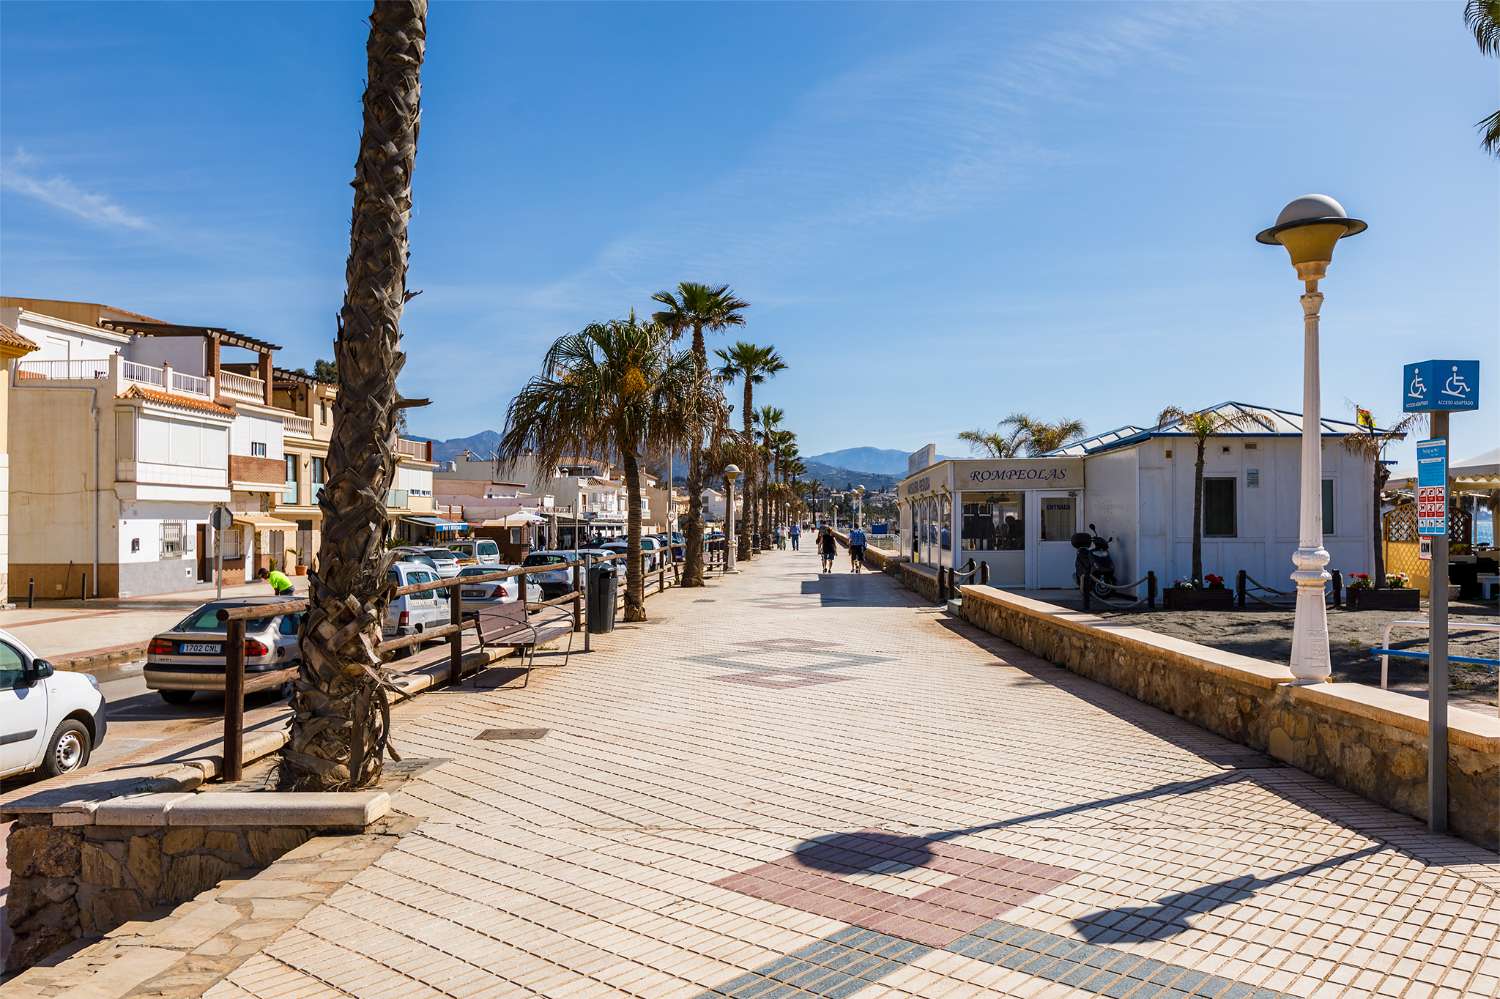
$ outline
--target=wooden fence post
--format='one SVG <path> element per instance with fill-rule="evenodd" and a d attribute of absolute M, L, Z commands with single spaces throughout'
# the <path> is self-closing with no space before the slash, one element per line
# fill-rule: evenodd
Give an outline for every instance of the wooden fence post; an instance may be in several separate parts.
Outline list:
<path fill-rule="evenodd" d="M 1236 579 L 1236 605 L 1237 609 L 1244 609 L 1246 604 L 1247 581 L 1247 574 L 1246 570 L 1242 569 L 1237 572 Z"/>
<path fill-rule="evenodd" d="M 1156 608 L 1158 592 L 1158 584 L 1156 575 L 1154 570 L 1149 570 L 1147 574 L 1147 597 L 1148 609 L 1155 610 Z"/>
<path fill-rule="evenodd" d="M 227 621 L 225 695 L 223 749 L 223 781 L 236 782 L 242 778 L 245 659 L 245 621 L 242 617 Z"/>
<path fill-rule="evenodd" d="M 462 641 L 462 633 L 460 629 L 449 637 L 450 646 L 449 681 L 450 685 L 457 685 L 461 679 Z M 450 606 L 450 625 L 462 626 L 462 601 L 461 586 L 452 586 L 447 589 Z"/>

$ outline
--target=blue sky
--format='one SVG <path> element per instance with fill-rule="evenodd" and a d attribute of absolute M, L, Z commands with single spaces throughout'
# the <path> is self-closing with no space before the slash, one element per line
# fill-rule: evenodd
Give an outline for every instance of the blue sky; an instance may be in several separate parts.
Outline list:
<path fill-rule="evenodd" d="M 753 305 L 744 337 L 778 346 L 791 366 L 762 395 L 785 409 L 808 454 L 857 444 L 965 453 L 953 435 L 1021 409 L 1042 418 L 1077 415 L 1094 431 L 1150 419 L 1169 401 L 1189 408 L 1230 398 L 1300 409 L 1300 291 L 1284 252 L 1252 241 L 1288 199 L 1313 190 L 1333 194 L 1371 229 L 1340 247 L 1324 289 L 1324 413 L 1347 416 L 1354 400 L 1390 417 L 1399 407 L 1399 364 L 1430 356 L 1479 357 L 1487 411 L 1455 420 L 1455 451 L 1465 456 L 1500 441 L 1500 164 L 1479 150 L 1472 124 L 1500 104 L 1500 63 L 1480 58 L 1455 2 L 1414 4 L 524 5 L 435 3 L 430 19 L 409 284 L 425 293 L 408 307 L 403 392 L 436 400 L 413 416 L 412 431 L 447 438 L 494 426 L 552 338 L 589 321 L 649 307 L 649 294 L 684 279 L 729 283 Z M 328 355 L 341 296 L 363 73 L 366 4 L 6 4 L 0 10 L 0 279 L 4 293 L 102 301 L 176 321 L 226 326 L 285 345 L 279 362 L 294 367 Z"/>

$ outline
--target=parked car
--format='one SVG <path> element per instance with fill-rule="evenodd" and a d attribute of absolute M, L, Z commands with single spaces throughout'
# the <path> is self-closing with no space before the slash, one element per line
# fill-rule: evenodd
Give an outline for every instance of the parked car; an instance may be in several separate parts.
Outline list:
<path fill-rule="evenodd" d="M 174 627 L 155 636 L 148 645 L 144 677 L 148 689 L 157 691 L 168 704 L 187 704 L 197 691 L 224 693 L 227 661 L 226 645 L 227 625 L 218 619 L 218 611 L 281 603 L 285 598 L 266 596 L 211 601 L 201 605 Z M 299 655 L 298 634 L 303 614 L 294 611 L 246 620 L 244 647 L 245 653 L 246 692 L 276 687 L 283 696 L 289 696 L 298 669 Z"/>
<path fill-rule="evenodd" d="M 500 550 L 496 541 L 485 538 L 467 539 L 448 543 L 447 547 L 458 555 L 462 563 L 487 565 L 499 568 L 501 561 Z"/>
<path fill-rule="evenodd" d="M 0 779 L 40 769 L 48 777 L 70 772 L 85 766 L 93 749 L 103 742 L 106 734 L 105 701 L 92 674 L 58 671 L 10 633 L 0 629 Z"/>
<path fill-rule="evenodd" d="M 421 549 L 399 548 L 394 550 L 397 561 L 405 561 L 414 562 L 424 566 L 432 571 L 434 575 L 438 575 L 438 564 Z"/>
<path fill-rule="evenodd" d="M 541 589 L 543 599 L 551 599 L 568 592 L 572 589 L 573 569 L 565 564 L 574 561 L 574 551 L 541 551 L 529 553 L 523 561 L 523 567 L 559 565 L 559 569 L 540 571 L 529 575 L 529 580 Z"/>
<path fill-rule="evenodd" d="M 650 572 L 655 571 L 663 562 L 665 558 L 666 548 L 663 542 L 654 536 L 642 536 L 641 541 L 643 571 Z M 628 544 L 625 538 L 617 538 L 607 542 L 602 547 L 606 550 L 615 553 L 625 553 L 628 549 Z"/>
<path fill-rule="evenodd" d="M 445 579 L 456 577 L 462 567 L 459 554 L 447 548 L 425 547 L 418 550 L 434 563 L 439 577 Z"/>
<path fill-rule="evenodd" d="M 406 594 L 392 597 L 387 607 L 382 636 L 387 640 L 417 634 L 450 623 L 450 614 L 447 590 L 439 589 Z M 393 586 L 398 587 L 434 582 L 440 578 L 437 572 L 419 563 L 402 561 L 392 564 L 387 574 Z M 411 655 L 411 646 L 397 653 L 398 659 Z"/>
<path fill-rule="evenodd" d="M 509 603 L 520 599 L 522 581 L 527 577 L 514 577 L 507 579 L 461 585 L 460 592 L 464 604 L 489 603 Z M 468 577 L 478 577 L 519 567 L 512 565 L 495 564 L 469 565 L 460 570 L 458 577 L 461 581 Z M 540 587 L 534 583 L 525 583 L 527 601 L 542 600 Z"/>

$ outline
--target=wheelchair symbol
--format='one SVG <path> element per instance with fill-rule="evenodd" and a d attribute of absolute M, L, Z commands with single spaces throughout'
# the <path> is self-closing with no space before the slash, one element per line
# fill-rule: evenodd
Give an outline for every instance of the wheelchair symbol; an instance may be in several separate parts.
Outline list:
<path fill-rule="evenodd" d="M 1470 391 L 1470 388 L 1463 377 L 1459 372 L 1458 368 L 1455 364 L 1452 368 L 1452 373 L 1446 383 L 1443 390 L 1444 395 L 1460 398 L 1466 398 Z"/>
<path fill-rule="evenodd" d="M 1414 370 L 1412 380 L 1408 388 L 1408 398 L 1425 399 L 1427 389 L 1422 378 L 1421 370 L 1419 368 Z"/>

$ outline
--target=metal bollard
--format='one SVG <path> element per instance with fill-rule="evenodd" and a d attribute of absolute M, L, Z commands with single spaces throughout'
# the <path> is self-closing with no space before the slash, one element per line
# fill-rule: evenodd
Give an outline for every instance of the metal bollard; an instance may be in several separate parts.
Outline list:
<path fill-rule="evenodd" d="M 1237 609 L 1244 609 L 1246 605 L 1247 582 L 1247 574 L 1246 570 L 1242 569 L 1237 572 L 1236 579 L 1236 605 Z"/>
<path fill-rule="evenodd" d="M 1091 607 L 1091 599 L 1093 587 L 1093 580 L 1091 570 L 1086 570 L 1083 577 L 1082 584 L 1082 605 L 1084 610 L 1089 610 Z"/>
<path fill-rule="evenodd" d="M 1158 587 L 1157 578 L 1153 569 L 1147 572 L 1147 595 L 1148 609 L 1155 610 L 1157 605 Z"/>
<path fill-rule="evenodd" d="M 981 585 L 988 585 L 990 577 L 990 567 L 988 562 L 980 563 L 979 572 L 979 581 Z"/>
<path fill-rule="evenodd" d="M 88 597 L 88 574 L 86 570 L 81 573 L 81 584 L 80 601 L 87 601 Z"/>
<path fill-rule="evenodd" d="M 28 590 L 27 601 L 28 609 L 34 608 L 34 599 L 35 581 L 34 577 L 28 577 Z"/>
<path fill-rule="evenodd" d="M 1342 575 L 1340 570 L 1333 570 L 1331 574 L 1331 578 L 1333 602 L 1334 607 L 1339 608 L 1343 606 L 1343 592 Z"/>

